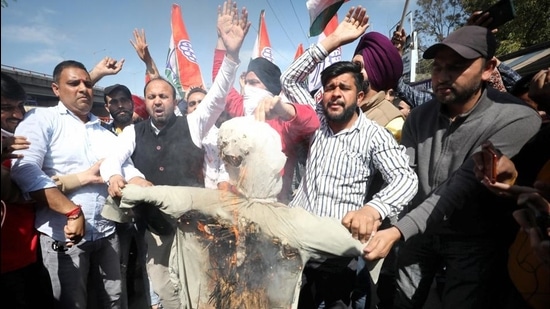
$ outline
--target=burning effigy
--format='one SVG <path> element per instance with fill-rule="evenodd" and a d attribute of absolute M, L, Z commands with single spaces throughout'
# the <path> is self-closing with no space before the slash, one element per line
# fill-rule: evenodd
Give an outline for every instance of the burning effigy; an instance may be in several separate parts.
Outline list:
<path fill-rule="evenodd" d="M 361 255 L 364 245 L 352 237 L 348 230 L 335 218 L 319 217 L 299 208 L 290 208 L 276 201 L 276 197 L 281 189 L 281 173 L 286 159 L 281 151 L 280 137 L 268 124 L 246 117 L 228 120 L 220 128 L 218 143 L 234 190 L 226 191 L 192 187 L 163 186 L 143 187 L 128 184 L 123 190 L 121 200 L 105 206 L 126 211 L 142 203 L 158 208 L 176 222 L 177 229 L 170 256 L 171 281 L 179 289 L 181 302 L 184 308 L 297 308 L 302 271 L 307 260 L 341 256 L 353 257 Z"/>

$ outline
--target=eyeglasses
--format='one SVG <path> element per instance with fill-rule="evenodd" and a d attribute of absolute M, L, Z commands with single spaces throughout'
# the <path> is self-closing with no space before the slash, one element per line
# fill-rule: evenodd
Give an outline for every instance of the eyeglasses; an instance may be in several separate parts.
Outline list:
<path fill-rule="evenodd" d="M 188 107 L 192 107 L 202 102 L 202 100 L 199 100 L 195 101 L 190 101 L 186 104 L 188 104 Z"/>

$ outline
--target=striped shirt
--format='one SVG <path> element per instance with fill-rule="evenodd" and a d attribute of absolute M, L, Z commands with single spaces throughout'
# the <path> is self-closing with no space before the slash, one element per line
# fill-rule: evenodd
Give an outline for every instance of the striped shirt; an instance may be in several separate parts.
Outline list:
<path fill-rule="evenodd" d="M 312 138 L 304 175 L 294 198 L 289 205 L 293 207 L 299 206 L 319 216 L 327 216 L 342 219 L 347 212 L 357 210 L 364 206 L 366 197 L 375 172 L 379 171 L 387 185 L 373 196 L 367 203 L 379 212 L 382 218 L 389 216 L 396 216 L 417 192 L 418 181 L 415 173 L 409 166 L 409 160 L 404 147 L 399 145 L 387 130 L 370 120 L 357 108 L 358 118 L 352 127 L 334 134 L 328 125 L 321 104 L 317 104 L 316 109 L 321 125 Z M 283 92 L 291 101 L 311 104 L 313 100 L 301 82 L 327 54 L 319 45 L 315 45 L 294 62 L 282 76 Z"/>

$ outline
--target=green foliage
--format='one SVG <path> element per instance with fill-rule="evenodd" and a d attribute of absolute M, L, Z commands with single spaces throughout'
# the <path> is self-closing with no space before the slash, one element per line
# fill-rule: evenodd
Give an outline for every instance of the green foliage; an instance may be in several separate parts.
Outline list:
<path fill-rule="evenodd" d="M 469 16 L 475 11 L 484 11 L 499 0 L 417 0 L 418 8 L 415 12 L 414 26 L 418 34 L 419 49 L 420 55 L 428 47 L 443 40 L 451 32 L 465 24 Z M 495 35 L 500 44 L 495 54 L 503 55 L 550 40 L 550 0 L 515 0 L 516 18 L 502 26 Z M 417 67 L 417 74 L 429 73 L 431 62 L 421 59 Z"/>
<path fill-rule="evenodd" d="M 450 33 L 462 25 L 463 25 L 467 17 L 459 0 L 417 0 L 417 4 L 419 9 L 415 11 L 415 17 L 414 26 L 419 35 L 419 49 L 422 52 L 428 47 L 437 42 L 441 42 Z"/>
<path fill-rule="evenodd" d="M 499 28 L 496 36 L 501 45 L 497 50 L 497 55 L 501 55 L 505 54 L 550 40 L 550 1 L 546 0 L 515 0 L 514 4 L 516 11 L 516 18 Z M 486 9 L 498 1 L 496 0 L 489 1 L 477 0 L 462 0 L 465 11 L 470 15 L 474 11 Z"/>

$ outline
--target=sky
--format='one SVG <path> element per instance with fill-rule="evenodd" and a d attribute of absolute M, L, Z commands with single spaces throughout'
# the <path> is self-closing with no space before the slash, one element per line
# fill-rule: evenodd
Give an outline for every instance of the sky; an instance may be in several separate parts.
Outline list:
<path fill-rule="evenodd" d="M 129 41 L 133 39 L 133 29 L 144 29 L 151 54 L 163 76 L 171 31 L 170 24 L 171 4 L 176 3 L 180 5 L 184 22 L 200 66 L 202 75 L 207 87 L 211 85 L 212 60 L 217 37 L 216 30 L 217 6 L 223 4 L 223 0 L 94 0 L 90 1 L 78 0 L 7 0 L 8 6 L 1 9 L 1 65 L 51 75 L 55 65 L 64 60 L 76 60 L 83 63 L 89 71 L 105 56 L 125 60 L 122 71 L 116 75 L 103 77 L 96 86 L 104 87 L 117 83 L 126 85 L 134 94 L 143 96 L 145 66 L 138 57 Z M 243 44 L 240 55 L 241 63 L 237 76 L 247 67 L 257 33 L 260 11 L 265 9 L 265 20 L 274 56 L 274 62 L 284 71 L 291 63 L 300 42 L 306 48 L 317 42 L 318 37 L 307 37 L 310 20 L 305 0 L 241 0 L 237 2 L 239 9 L 246 6 L 252 26 Z M 401 17 L 406 0 L 350 0 L 342 5 L 338 12 L 340 22 L 351 7 L 360 5 L 366 8 L 370 19 L 368 31 L 377 31 L 389 36 Z M 343 60 L 351 60 L 356 43 L 350 43 L 342 48 Z M 415 9 L 415 1 L 409 1 L 408 11 Z M 411 33 L 406 25 L 406 32 Z"/>

